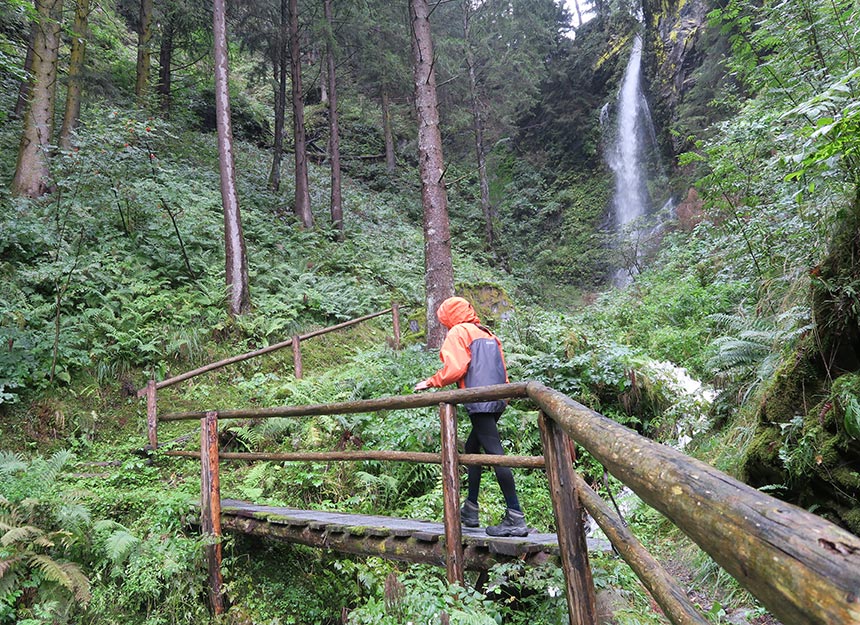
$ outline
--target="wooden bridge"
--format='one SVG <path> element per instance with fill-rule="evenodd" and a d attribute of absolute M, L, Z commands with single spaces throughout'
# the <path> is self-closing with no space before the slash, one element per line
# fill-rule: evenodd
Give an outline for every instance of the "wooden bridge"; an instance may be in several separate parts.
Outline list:
<path fill-rule="evenodd" d="M 691 604 L 683 590 L 613 512 L 573 469 L 573 441 L 583 447 L 614 476 L 678 527 L 786 625 L 860 625 L 860 538 L 819 517 L 755 490 L 708 465 L 648 439 L 537 382 L 523 382 L 487 387 L 318 405 L 157 414 L 156 390 L 216 367 L 208 366 L 162 382 L 152 382 L 138 393 L 147 397 L 150 446 L 157 447 L 158 421 L 199 420 L 201 424 L 201 452 L 173 451 L 165 454 L 201 458 L 201 524 L 204 532 L 218 537 L 227 528 L 347 551 L 445 564 L 449 581 L 462 581 L 465 568 L 482 568 L 508 552 L 539 559 L 557 548 L 566 580 L 566 591 L 571 625 L 595 625 L 596 619 L 594 592 L 582 519 L 585 508 L 674 625 L 706 625 L 710 622 Z M 414 526 L 416 522 L 349 515 L 320 516 L 317 512 L 262 507 L 254 504 L 220 499 L 219 462 L 233 460 L 310 461 L 378 460 L 437 463 L 442 465 L 444 523 Z M 218 450 L 218 424 L 220 419 L 296 417 L 384 411 L 439 406 L 441 453 L 382 450 L 275 454 L 225 453 Z M 459 465 L 542 467 L 547 471 L 557 532 L 556 547 L 523 541 L 493 541 L 461 527 L 459 513 Z M 543 457 L 496 456 L 457 453 L 456 404 L 517 397 L 532 402 L 539 412 Z M 217 539 L 209 549 L 210 597 L 216 614 L 225 608 L 220 575 L 221 546 Z M 393 312 L 396 343 L 399 327 L 396 307 L 361 319 Z M 214 364 L 219 366 L 257 355 L 259 351 Z M 293 345 L 295 355 L 301 336 L 279 345 Z"/>
<path fill-rule="evenodd" d="M 410 519 L 373 515 L 344 513 L 261 505 L 239 500 L 221 500 L 221 529 L 359 555 L 374 555 L 390 559 L 446 566 L 445 523 L 419 519 Z M 557 534 L 532 532 L 524 537 L 494 537 L 487 535 L 484 529 L 462 527 L 463 563 L 467 570 L 485 571 L 496 564 L 514 559 L 529 565 L 537 565 L 560 555 Z M 588 539 L 588 551 L 611 549 L 610 544 L 603 540 Z"/>

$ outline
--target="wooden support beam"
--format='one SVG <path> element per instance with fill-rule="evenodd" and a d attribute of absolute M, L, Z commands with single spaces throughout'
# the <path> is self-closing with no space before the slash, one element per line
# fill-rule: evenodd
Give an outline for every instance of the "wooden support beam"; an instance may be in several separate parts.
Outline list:
<path fill-rule="evenodd" d="M 439 408 L 441 431 L 443 507 L 446 547 L 446 560 L 447 578 L 449 583 L 464 583 L 464 575 L 462 537 L 459 509 L 460 509 L 460 486 L 457 441 L 456 408 L 453 404 L 443 403 Z"/>
<path fill-rule="evenodd" d="M 367 450 L 363 451 L 321 452 L 256 453 L 250 452 L 221 452 L 218 457 L 222 460 L 265 461 L 285 462 L 292 461 L 304 462 L 361 461 L 371 460 L 382 461 L 394 461 L 438 464 L 442 464 L 442 457 L 440 453 L 420 452 L 408 452 L 377 450 Z M 544 468 L 544 456 L 516 456 L 510 455 L 500 456 L 489 454 L 458 454 L 459 465 L 471 466 L 506 466 L 514 468 Z M 175 450 L 163 452 L 166 456 L 200 458 L 200 453 L 193 451 Z"/>
<path fill-rule="evenodd" d="M 224 410 L 218 410 L 219 419 L 291 417 L 375 412 L 384 410 L 407 409 L 435 406 L 442 402 L 455 404 L 526 397 L 528 383 L 518 382 L 465 389 L 449 390 L 327 404 Z M 194 420 L 204 418 L 206 411 L 188 411 L 190 412 L 169 413 L 160 415 L 158 420 L 165 421 Z"/>
<path fill-rule="evenodd" d="M 294 364 L 294 373 L 296 379 L 301 379 L 303 372 L 301 350 L 301 339 L 298 335 L 293 337 L 292 344 L 292 348 Z"/>
<path fill-rule="evenodd" d="M 218 445 L 218 412 L 209 412 L 201 421 L 201 527 L 203 534 L 211 537 L 213 542 L 206 547 L 207 560 L 209 575 L 209 588 L 210 604 L 215 615 L 224 614 L 225 608 L 221 569 L 222 560 L 220 487 Z"/>
<path fill-rule="evenodd" d="M 582 514 L 573 476 L 574 472 L 569 440 L 561 428 L 540 412 L 539 422 L 549 484 L 557 530 L 563 570 L 566 581 L 566 592 L 570 625 L 595 625 L 597 621 L 596 601 Z"/>
<path fill-rule="evenodd" d="M 666 516 L 757 598 L 783 623 L 795 625 L 822 625 L 860 623 L 860 538 L 816 515 L 767 495 L 732 478 L 719 470 L 669 447 L 649 440 L 540 383 L 529 382 L 529 394 L 554 421 L 645 502 Z"/>
<path fill-rule="evenodd" d="M 621 556 L 639 578 L 669 619 L 675 625 L 709 625 L 710 623 L 690 601 L 685 591 L 677 582 L 645 548 L 625 524 L 603 500 L 591 488 L 575 470 L 572 474 L 574 487 L 582 503 Z"/>
<path fill-rule="evenodd" d="M 157 392 L 156 381 L 151 378 L 148 382 L 145 391 L 146 395 L 147 413 L 147 425 L 149 445 L 154 450 L 158 448 L 157 429 L 158 416 L 157 411 Z"/>
<path fill-rule="evenodd" d="M 396 350 L 400 350 L 401 346 L 401 331 L 400 324 L 399 305 L 395 302 L 392 306 L 392 315 L 394 346 L 392 347 Z"/>

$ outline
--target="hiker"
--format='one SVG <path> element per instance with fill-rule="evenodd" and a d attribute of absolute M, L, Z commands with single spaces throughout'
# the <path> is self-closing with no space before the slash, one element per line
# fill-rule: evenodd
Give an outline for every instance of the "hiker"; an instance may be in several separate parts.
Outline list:
<path fill-rule="evenodd" d="M 507 383 L 508 379 L 501 342 L 489 329 L 482 325 L 472 305 L 462 297 L 451 297 L 441 303 L 436 313 L 438 320 L 449 329 L 440 351 L 443 366 L 434 375 L 416 384 L 413 390 L 420 391 L 431 387 L 440 388 L 456 382 L 460 388 L 466 388 Z M 464 404 L 473 426 L 464 446 L 466 454 L 479 453 L 481 447 L 487 454 L 504 455 L 497 426 L 498 421 L 507 403 L 502 400 Z M 506 512 L 500 524 L 486 527 L 487 534 L 494 536 L 526 536 L 528 531 L 516 492 L 513 474 L 509 467 L 495 466 L 495 474 L 505 499 Z M 468 466 L 467 471 L 468 494 L 460 512 L 462 526 L 479 527 L 478 497 L 482 470 L 482 466 Z"/>

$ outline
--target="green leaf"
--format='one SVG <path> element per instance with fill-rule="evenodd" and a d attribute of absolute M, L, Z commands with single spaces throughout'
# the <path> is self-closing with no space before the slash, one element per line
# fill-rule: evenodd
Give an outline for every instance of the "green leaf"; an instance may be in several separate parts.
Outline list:
<path fill-rule="evenodd" d="M 850 395 L 842 395 L 842 400 L 844 415 L 844 425 L 847 432 L 852 438 L 860 440 L 860 402 L 856 396 Z"/>

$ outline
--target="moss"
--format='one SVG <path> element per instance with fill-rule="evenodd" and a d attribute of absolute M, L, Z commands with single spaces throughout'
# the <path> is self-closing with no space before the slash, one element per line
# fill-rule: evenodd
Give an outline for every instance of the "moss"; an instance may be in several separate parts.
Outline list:
<path fill-rule="evenodd" d="M 475 284 L 458 284 L 455 289 L 456 294 L 466 299 L 471 303 L 482 322 L 489 326 L 493 326 L 498 322 L 504 320 L 513 312 L 514 308 L 510 297 L 504 289 L 494 284 L 486 283 L 477 283 Z"/>
<path fill-rule="evenodd" d="M 841 515 L 841 519 L 845 526 L 852 532 L 860 536 L 860 507 L 856 507 L 844 511 Z"/>

